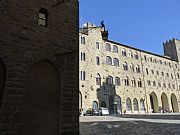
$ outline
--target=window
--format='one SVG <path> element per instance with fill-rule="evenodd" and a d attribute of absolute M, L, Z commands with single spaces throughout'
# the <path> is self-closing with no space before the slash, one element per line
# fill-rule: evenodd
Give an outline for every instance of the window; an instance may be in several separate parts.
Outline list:
<path fill-rule="evenodd" d="M 128 111 L 132 111 L 132 107 L 131 100 L 129 97 L 126 99 L 126 110 Z"/>
<path fill-rule="evenodd" d="M 152 62 L 152 57 L 148 58 L 150 59 L 150 62 Z"/>
<path fill-rule="evenodd" d="M 159 61 L 161 65 L 162 63 L 161 59 L 160 61 Z"/>
<path fill-rule="evenodd" d="M 130 68 L 131 72 L 132 72 L 136 71 L 134 69 L 134 65 L 132 64 L 130 64 Z"/>
<path fill-rule="evenodd" d="M 138 80 L 138 87 L 142 87 L 142 83 L 140 77 Z"/>
<path fill-rule="evenodd" d="M 179 73 L 177 73 L 177 78 L 180 78 Z"/>
<path fill-rule="evenodd" d="M 136 72 L 139 73 L 140 73 L 140 68 L 138 64 L 136 67 Z"/>
<path fill-rule="evenodd" d="M 118 47 L 115 45 L 113 45 L 113 52 L 118 53 Z"/>
<path fill-rule="evenodd" d="M 159 71 L 156 71 L 156 74 L 159 75 Z"/>
<path fill-rule="evenodd" d="M 141 111 L 145 111 L 145 109 L 144 100 L 142 98 L 140 101 L 140 109 Z"/>
<path fill-rule="evenodd" d="M 101 85 L 101 77 L 99 73 L 97 73 L 96 80 L 96 85 Z"/>
<path fill-rule="evenodd" d="M 126 75 L 125 82 L 125 86 L 129 86 L 129 79 Z"/>
<path fill-rule="evenodd" d="M 162 76 L 164 76 L 164 72 L 161 72 Z"/>
<path fill-rule="evenodd" d="M 166 73 L 166 76 L 169 77 L 169 73 Z"/>
<path fill-rule="evenodd" d="M 134 76 L 132 80 L 131 79 L 132 83 L 132 86 L 135 87 L 136 87 L 136 82 Z"/>
<path fill-rule="evenodd" d="M 81 61 L 85 61 L 85 53 L 81 52 Z"/>
<path fill-rule="evenodd" d="M 135 97 L 133 101 L 134 111 L 138 111 L 138 101 Z"/>
<path fill-rule="evenodd" d="M 106 78 L 107 84 L 113 84 L 113 80 L 112 76 L 109 76 Z"/>
<path fill-rule="evenodd" d="M 107 56 L 106 59 L 106 64 L 108 65 L 112 65 L 112 61 L 111 57 Z"/>
<path fill-rule="evenodd" d="M 106 51 L 111 51 L 111 47 L 109 43 L 106 43 L 105 48 Z"/>
<path fill-rule="evenodd" d="M 171 72 L 171 79 L 173 79 L 173 74 Z"/>
<path fill-rule="evenodd" d="M 81 35 L 81 44 L 85 44 L 85 37 L 82 37 Z"/>
<path fill-rule="evenodd" d="M 38 25 L 47 27 L 48 17 L 48 10 L 43 8 L 42 7 L 39 11 L 38 21 Z"/>
<path fill-rule="evenodd" d="M 124 70 L 128 70 L 128 66 L 126 62 L 124 63 L 123 64 L 123 68 Z"/>
<path fill-rule="evenodd" d="M 133 55 L 131 50 L 128 51 L 128 56 L 129 58 L 133 58 Z"/>
<path fill-rule="evenodd" d="M 144 55 L 144 59 L 146 62 L 147 58 L 146 55 Z"/>
<path fill-rule="evenodd" d="M 96 49 L 99 49 L 99 42 L 96 42 Z"/>
<path fill-rule="evenodd" d="M 100 61 L 98 56 L 96 56 L 96 65 L 100 65 Z"/>
<path fill-rule="evenodd" d="M 153 82 L 153 86 L 156 86 L 156 82 L 154 80 Z"/>
<path fill-rule="evenodd" d="M 166 88 L 166 84 L 164 83 L 163 82 L 163 87 Z"/>
<path fill-rule="evenodd" d="M 161 87 L 161 83 L 159 81 L 158 83 L 158 87 Z"/>
<path fill-rule="evenodd" d="M 126 56 L 126 50 L 124 49 L 122 49 L 122 56 Z"/>
<path fill-rule="evenodd" d="M 148 86 L 151 86 L 151 81 L 149 79 L 147 82 Z"/>
<path fill-rule="evenodd" d="M 154 74 L 154 70 L 151 70 L 151 73 Z"/>
<path fill-rule="evenodd" d="M 120 85 L 120 78 L 119 77 L 115 77 L 115 85 L 118 86 Z"/>
<path fill-rule="evenodd" d="M 148 76 L 148 68 L 146 68 L 146 72 Z"/>
<path fill-rule="evenodd" d="M 172 83 L 172 88 L 175 89 L 175 85 L 173 84 Z"/>
<path fill-rule="evenodd" d="M 83 70 L 82 69 L 81 74 L 80 76 L 81 80 L 85 80 L 85 71 Z"/>
<path fill-rule="evenodd" d="M 139 59 L 138 56 L 137 52 L 134 54 L 134 58 L 138 60 Z"/>
<path fill-rule="evenodd" d="M 114 66 L 119 66 L 119 60 L 116 58 L 114 58 Z"/>
<path fill-rule="evenodd" d="M 171 88 L 171 84 L 169 82 L 168 86 L 170 90 Z"/>

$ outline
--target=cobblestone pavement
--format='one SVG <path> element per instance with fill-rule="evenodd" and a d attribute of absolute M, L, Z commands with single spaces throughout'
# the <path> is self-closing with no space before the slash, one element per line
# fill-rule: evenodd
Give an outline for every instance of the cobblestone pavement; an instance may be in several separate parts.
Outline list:
<path fill-rule="evenodd" d="M 141 117 L 135 118 L 124 118 L 116 116 L 86 116 L 84 117 L 80 117 L 80 135 L 180 135 L 180 120 L 176 119 L 178 120 L 172 119 L 172 120 L 167 117 L 165 120 L 163 115 L 163 119 L 157 119 L 147 116 L 144 118 L 139 118 Z M 178 114 L 176 117 L 180 117 Z M 161 116 L 158 117 L 161 118 Z"/>

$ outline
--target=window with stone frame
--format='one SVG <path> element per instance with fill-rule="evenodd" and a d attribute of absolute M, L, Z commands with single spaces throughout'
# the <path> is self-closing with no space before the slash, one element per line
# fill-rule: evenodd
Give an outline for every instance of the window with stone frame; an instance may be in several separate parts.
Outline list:
<path fill-rule="evenodd" d="M 108 65 L 112 65 L 112 58 L 110 56 L 106 56 L 106 64 Z"/>
<path fill-rule="evenodd" d="M 81 36 L 81 42 L 79 43 L 84 44 L 85 44 L 85 37 Z"/>
<path fill-rule="evenodd" d="M 161 87 L 161 83 L 159 81 L 158 83 L 158 87 Z"/>
<path fill-rule="evenodd" d="M 107 51 L 111 51 L 111 47 L 109 43 L 106 43 L 105 46 L 105 50 Z"/>
<path fill-rule="evenodd" d="M 80 74 L 82 74 L 80 76 L 81 80 L 85 80 L 86 79 L 85 75 L 85 71 L 83 69 Z"/>
<path fill-rule="evenodd" d="M 81 56 L 80 60 L 83 61 L 85 61 L 85 53 L 83 52 L 81 52 Z"/>
<path fill-rule="evenodd" d="M 140 73 L 140 66 L 138 64 L 136 67 L 136 72 L 139 73 Z"/>
<path fill-rule="evenodd" d="M 126 76 L 125 80 L 124 78 L 125 84 L 125 86 L 129 86 L 129 78 Z"/>
<path fill-rule="evenodd" d="M 126 61 L 124 64 L 123 62 L 123 69 L 127 71 L 128 69 L 128 65 Z"/>
<path fill-rule="evenodd" d="M 119 77 L 115 77 L 115 84 L 116 86 L 120 86 L 120 78 Z"/>
<path fill-rule="evenodd" d="M 118 47 L 115 45 L 113 45 L 113 52 L 118 53 Z"/>
<path fill-rule="evenodd" d="M 134 76 L 132 80 L 131 80 L 133 88 L 134 87 L 136 87 L 136 82 Z"/>
<path fill-rule="evenodd" d="M 154 80 L 153 82 L 153 86 L 156 86 L 156 82 Z"/>
<path fill-rule="evenodd" d="M 122 49 L 122 56 L 126 56 L 126 50 L 124 49 Z"/>
<path fill-rule="evenodd" d="M 42 7 L 39 11 L 38 20 L 38 25 L 47 27 L 48 19 L 48 10 L 43 8 Z"/>
<path fill-rule="evenodd" d="M 99 49 L 99 42 L 96 42 L 96 49 Z"/>
<path fill-rule="evenodd" d="M 96 56 L 96 65 L 100 65 L 100 60 L 98 56 Z"/>
<path fill-rule="evenodd" d="M 96 80 L 96 85 L 101 85 L 101 77 L 99 73 L 97 73 Z"/>
<path fill-rule="evenodd" d="M 106 79 L 107 84 L 111 84 L 112 86 L 113 82 L 113 77 L 112 76 L 108 76 Z"/>
<path fill-rule="evenodd" d="M 137 51 L 134 55 L 134 58 L 138 60 L 139 58 Z"/>
<path fill-rule="evenodd" d="M 134 66 L 135 65 L 131 64 L 130 64 L 129 68 L 130 66 L 130 71 L 133 72 L 135 72 Z"/>
<path fill-rule="evenodd" d="M 147 81 L 148 86 L 151 86 L 151 82 L 152 81 L 148 80 Z"/>
<path fill-rule="evenodd" d="M 138 87 L 142 87 L 142 82 L 140 78 L 138 80 Z"/>
<path fill-rule="evenodd" d="M 114 66 L 119 66 L 119 60 L 116 58 L 113 59 L 114 63 Z"/>

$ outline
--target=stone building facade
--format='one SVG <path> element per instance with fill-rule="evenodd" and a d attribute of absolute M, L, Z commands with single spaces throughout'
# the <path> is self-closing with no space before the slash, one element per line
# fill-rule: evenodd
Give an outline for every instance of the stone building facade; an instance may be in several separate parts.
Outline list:
<path fill-rule="evenodd" d="M 79 33 L 80 48 L 79 52 L 80 62 L 79 74 L 80 72 L 79 99 L 79 108 L 83 108 L 85 110 L 89 108 L 107 107 L 111 113 L 123 113 L 125 112 L 130 114 L 145 113 L 173 112 L 179 112 L 180 106 L 180 61 L 179 63 L 180 55 L 180 40 L 174 39 L 164 43 L 163 42 L 165 55 L 163 56 L 142 50 L 126 45 L 109 40 L 108 39 L 108 32 L 106 31 L 104 26 L 95 26 L 94 24 L 86 23 Z"/>
<path fill-rule="evenodd" d="M 78 55 L 79 51 L 78 28 L 78 13 L 79 11 L 78 0 L 32 0 L 28 1 L 22 0 L 1 0 L 0 3 L 0 81 L 0 135 L 61 135 L 79 134 L 79 124 L 78 91 L 79 85 L 78 70 L 79 66 Z"/>

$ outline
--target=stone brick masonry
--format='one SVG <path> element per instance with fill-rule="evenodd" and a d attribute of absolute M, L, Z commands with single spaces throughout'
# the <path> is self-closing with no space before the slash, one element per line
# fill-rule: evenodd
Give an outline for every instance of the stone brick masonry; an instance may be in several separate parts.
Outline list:
<path fill-rule="evenodd" d="M 2 98 L 2 104 L 0 107 L 0 135 L 44 135 L 57 134 L 79 134 L 78 92 L 79 87 L 78 80 L 78 49 L 79 51 L 78 42 L 78 0 L 33 0 L 29 1 L 25 0 L 0 0 L 0 58 L 5 68 L 5 75 L 4 90 L 1 86 L 0 95 Z M 48 22 L 47 27 L 38 25 L 38 16 L 40 8 L 44 8 L 48 10 Z M 48 125 L 43 124 L 46 120 L 51 122 L 54 118 L 52 114 L 56 114 L 59 119 L 55 125 L 57 127 L 54 132 L 52 126 L 52 133 L 51 130 L 47 130 Z M 53 86 L 54 82 L 53 81 L 54 76 L 52 76 L 52 80 L 43 79 L 44 76 L 51 76 L 48 69 L 50 69 L 57 77 L 60 81 L 56 83 L 57 87 Z M 34 115 L 31 116 L 28 112 L 29 111 L 40 116 L 42 110 L 42 122 L 39 117 L 37 121 L 33 121 Z M 35 126 L 27 131 L 23 131 L 28 127 Z M 31 71 L 38 74 L 31 77 Z M 56 90 L 51 92 L 49 90 L 46 86 Z M 37 110 L 42 107 L 42 104 L 45 104 L 45 108 Z M 36 83 L 32 78 L 33 78 L 41 84 Z M 36 126 L 38 120 L 40 124 Z M 49 112 L 46 106 L 50 108 Z M 47 116 L 52 116 L 52 119 L 51 119 Z M 47 65 L 47 67 L 43 67 L 43 65 Z M 48 104 L 53 103 L 52 106 Z M 41 126 L 38 129 L 37 126 Z M 53 105 L 56 102 L 54 106 Z"/>

